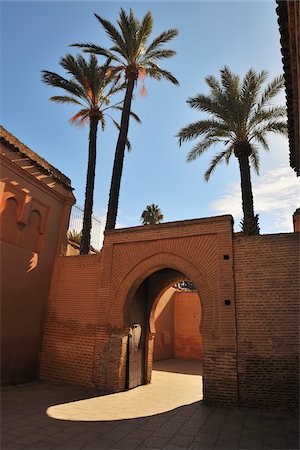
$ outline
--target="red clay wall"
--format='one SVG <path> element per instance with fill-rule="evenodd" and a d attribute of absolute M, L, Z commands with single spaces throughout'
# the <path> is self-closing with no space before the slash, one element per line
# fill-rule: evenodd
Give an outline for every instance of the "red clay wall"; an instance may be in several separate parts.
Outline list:
<path fill-rule="evenodd" d="M 65 240 L 71 206 L 75 200 L 72 193 L 50 176 L 40 173 L 34 163 L 30 162 L 5 146 L 1 144 L 1 179 L 0 183 L 1 231 L 1 383 L 6 385 L 24 382 L 36 379 L 38 375 L 39 355 L 45 318 L 45 309 L 48 297 L 53 266 L 55 258 L 61 250 L 61 245 Z"/>
<path fill-rule="evenodd" d="M 238 368 L 240 404 L 246 406 L 291 409 L 298 407 L 299 397 L 299 294 L 300 290 L 299 281 L 299 233 L 293 233 L 248 237 L 236 234 L 234 240 L 234 258 L 236 297 L 238 347 Z"/>
<path fill-rule="evenodd" d="M 176 292 L 174 295 L 174 357 L 176 358 L 196 360 L 202 360 L 203 357 L 202 352 L 202 339 L 200 333 L 201 311 L 201 305 L 199 297 L 197 293 L 185 292 Z"/>
<path fill-rule="evenodd" d="M 158 360 L 174 358 L 193 360 L 202 360 L 202 340 L 200 332 L 201 312 L 201 303 L 198 294 L 194 292 L 176 291 L 171 288 L 171 298 L 167 297 L 169 290 L 163 295 L 158 304 L 155 325 L 155 333 L 153 360 Z"/>
<path fill-rule="evenodd" d="M 171 288 L 164 293 L 159 301 L 157 308 L 155 312 L 155 333 L 153 355 L 153 359 L 154 361 L 173 358 L 174 356 L 174 299 L 173 295 L 175 290 Z"/>

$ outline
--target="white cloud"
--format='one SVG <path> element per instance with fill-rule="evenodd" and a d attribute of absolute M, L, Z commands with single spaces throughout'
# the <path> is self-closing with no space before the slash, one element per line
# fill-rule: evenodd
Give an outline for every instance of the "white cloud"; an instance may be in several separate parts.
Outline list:
<path fill-rule="evenodd" d="M 266 173 L 252 182 L 253 190 L 255 212 L 260 214 L 260 225 L 262 233 L 283 232 L 288 232 L 292 231 L 292 215 L 299 203 L 299 197 L 300 191 L 299 180 L 290 168 L 285 167 L 271 170 Z M 224 196 L 209 205 L 217 214 L 232 214 L 235 220 L 235 227 L 237 231 L 242 215 L 240 183 L 232 183 L 226 188 Z"/>

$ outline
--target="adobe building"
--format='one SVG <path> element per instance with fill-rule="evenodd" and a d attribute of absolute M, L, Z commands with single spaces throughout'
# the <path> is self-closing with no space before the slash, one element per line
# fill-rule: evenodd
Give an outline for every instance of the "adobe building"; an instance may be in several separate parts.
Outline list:
<path fill-rule="evenodd" d="M 69 179 L 26 146 L 1 126 L 0 130 L 1 158 L 0 204 L 1 208 L 1 376 L 2 384 L 14 384 L 36 379 L 38 375 L 39 357 L 45 317 L 45 311 L 54 262 L 57 255 L 64 253 L 66 246 L 66 233 L 69 220 L 70 210 L 75 201 Z"/>

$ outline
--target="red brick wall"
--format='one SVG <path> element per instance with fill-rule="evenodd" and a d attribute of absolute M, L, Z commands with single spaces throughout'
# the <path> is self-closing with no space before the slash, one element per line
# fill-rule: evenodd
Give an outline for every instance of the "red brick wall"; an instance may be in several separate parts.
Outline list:
<path fill-rule="evenodd" d="M 109 233 L 100 256 L 57 257 L 50 295 L 40 370 L 42 378 L 96 386 L 102 389 L 116 391 L 124 389 L 124 383 L 126 366 L 127 324 L 126 319 L 134 293 L 143 280 L 156 280 L 151 286 L 154 298 L 158 293 L 155 287 L 159 284 L 159 292 L 178 276 L 176 270 L 183 271 L 199 288 L 203 309 L 202 331 L 203 349 L 204 396 L 209 401 L 227 404 L 237 404 L 237 374 L 238 376 L 239 404 L 245 406 L 276 408 L 294 408 L 298 401 L 298 381 L 299 317 L 298 304 L 299 282 L 299 233 L 246 237 L 240 234 L 234 236 L 233 249 L 228 219 L 207 219 L 155 227 L 121 230 Z M 147 358 L 147 380 L 150 380 L 153 343 L 153 333 L 150 329 Z M 174 272 L 169 281 L 167 271 L 162 278 L 159 269 L 170 266 Z"/>
<path fill-rule="evenodd" d="M 236 234 L 234 240 L 234 267 L 235 277 L 238 347 L 238 368 L 240 404 L 246 406 L 278 408 L 294 408 L 298 405 L 299 361 L 298 357 L 299 343 L 299 233 L 293 233 L 248 237 Z"/>
<path fill-rule="evenodd" d="M 99 275 L 101 267 L 101 256 L 92 255 L 80 256 L 58 257 L 54 269 L 50 294 L 41 356 L 40 373 L 41 379 L 46 379 L 64 381 L 93 386 L 93 371 L 94 359 L 97 360 L 94 350 L 98 319 L 98 309 Z"/>

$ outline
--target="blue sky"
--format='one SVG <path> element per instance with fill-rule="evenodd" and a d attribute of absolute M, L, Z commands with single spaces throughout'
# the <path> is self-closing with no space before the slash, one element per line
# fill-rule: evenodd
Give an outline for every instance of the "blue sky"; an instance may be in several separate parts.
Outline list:
<path fill-rule="evenodd" d="M 282 67 L 275 1 L 196 2 L 146 1 L 131 2 L 45 1 L 10 1 L 1 3 L 2 48 L 1 53 L 1 124 L 19 139 L 71 178 L 78 204 L 83 206 L 86 170 L 88 126 L 80 129 L 70 125 L 68 120 L 76 112 L 76 108 L 50 102 L 49 97 L 60 92 L 40 82 L 42 69 L 49 70 L 65 75 L 58 62 L 68 52 L 75 54 L 79 51 L 67 45 L 77 42 L 90 42 L 110 46 L 104 31 L 94 16 L 94 12 L 115 23 L 121 6 L 128 10 L 131 6 L 140 19 L 150 8 L 154 18 L 153 37 L 168 28 L 178 28 L 180 35 L 168 45 L 178 52 L 176 56 L 164 62 L 163 66 L 177 77 L 181 87 L 176 87 L 165 81 L 158 82 L 146 79 L 147 97 L 142 97 L 137 89 L 132 109 L 141 117 L 142 125 L 131 122 L 129 133 L 133 151 L 126 154 L 119 203 L 118 226 L 139 226 L 141 211 L 151 202 L 159 205 L 167 221 L 188 219 L 223 214 L 234 214 L 236 232 L 241 216 L 241 206 L 238 165 L 234 158 L 229 166 L 223 165 L 218 168 L 208 183 L 203 182 L 203 175 L 214 153 L 210 152 L 189 165 L 184 161 L 193 144 L 184 144 L 180 149 L 175 136 L 179 129 L 200 117 L 199 113 L 190 109 L 185 100 L 199 92 L 208 92 L 203 77 L 211 74 L 217 76 L 221 67 L 227 65 L 242 77 L 251 66 L 257 70 L 268 69 L 271 79 L 282 72 Z M 292 214 L 297 207 L 298 179 L 289 167 L 288 141 L 275 136 L 269 139 L 271 153 L 261 152 L 261 178 L 253 177 L 255 209 L 259 213 L 262 233 L 292 231 Z M 105 133 L 99 132 L 94 208 L 94 213 L 104 221 L 117 134 L 113 126 L 108 124 Z M 277 101 L 282 104 L 285 100 L 283 92 Z"/>

